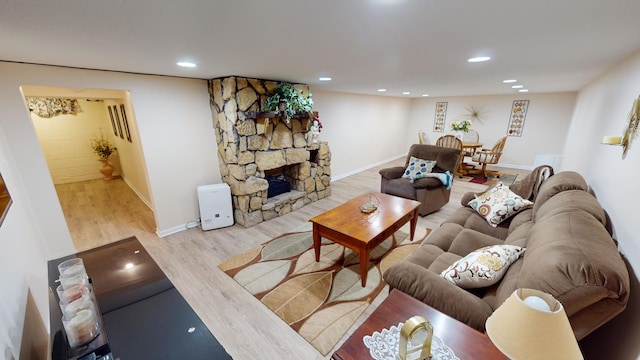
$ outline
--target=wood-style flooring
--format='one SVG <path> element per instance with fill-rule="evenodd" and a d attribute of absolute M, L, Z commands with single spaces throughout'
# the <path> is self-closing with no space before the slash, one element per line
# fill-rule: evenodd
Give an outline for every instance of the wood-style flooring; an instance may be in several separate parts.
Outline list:
<path fill-rule="evenodd" d="M 313 203 L 284 216 L 264 222 L 250 228 L 245 228 L 237 224 L 226 228 L 204 231 L 198 227 L 162 238 L 156 235 L 153 214 L 129 188 L 122 179 L 108 181 L 98 180 L 56 186 L 69 229 L 77 251 L 82 251 L 135 235 L 233 359 L 327 359 L 368 316 L 387 295 L 387 289 L 383 290 L 350 330 L 327 356 L 323 356 L 274 314 L 216 266 L 222 262 L 306 222 L 312 217 L 330 209 L 360 194 L 372 191 L 379 191 L 380 177 L 377 170 L 391 166 L 404 166 L 404 158 L 382 165 L 331 183 L 332 196 Z M 418 219 L 418 227 L 434 229 L 460 205 L 460 196 L 469 191 L 482 191 L 486 186 L 468 182 L 454 181 L 450 203 L 437 212 Z M 512 173 L 517 171 L 522 176 L 529 171 L 503 169 Z"/>

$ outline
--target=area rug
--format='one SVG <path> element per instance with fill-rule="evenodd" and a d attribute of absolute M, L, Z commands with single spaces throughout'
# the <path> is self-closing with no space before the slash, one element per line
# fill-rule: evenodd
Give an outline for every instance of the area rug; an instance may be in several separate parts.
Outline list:
<path fill-rule="evenodd" d="M 514 173 L 500 173 L 497 175 L 488 174 L 487 178 L 485 178 L 481 175 L 477 175 L 457 176 L 455 180 L 487 185 L 488 186 L 493 185 L 499 182 L 502 182 L 506 185 L 511 185 L 517 180 L 518 174 Z"/>
<path fill-rule="evenodd" d="M 300 227 L 277 237 L 247 252 L 224 262 L 219 267 L 284 321 L 322 354 L 326 355 L 337 343 L 385 286 L 381 275 L 388 267 L 400 261 L 413 252 L 429 233 L 430 229 L 417 229 L 413 241 L 409 241 L 409 224 L 405 225 L 371 252 L 366 286 L 362 288 L 359 267 L 359 254 L 323 238 L 320 253 L 320 261 L 316 263 L 313 245 L 311 222 Z"/>

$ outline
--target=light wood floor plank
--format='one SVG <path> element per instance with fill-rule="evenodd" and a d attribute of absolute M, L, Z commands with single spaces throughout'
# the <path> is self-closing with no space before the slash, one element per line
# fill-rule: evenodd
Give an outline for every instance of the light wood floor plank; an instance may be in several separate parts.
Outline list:
<path fill-rule="evenodd" d="M 234 359 L 328 359 L 333 351 L 323 356 L 255 298 L 220 270 L 217 265 L 270 239 L 305 223 L 312 217 L 332 208 L 362 193 L 379 190 L 379 169 L 391 166 L 404 166 L 404 159 L 400 159 L 368 170 L 331 183 L 332 196 L 313 203 L 284 216 L 264 222 L 250 228 L 245 228 L 237 224 L 230 227 L 207 231 L 194 228 L 160 239 L 155 233 L 153 214 L 136 196 L 121 178 L 111 181 L 97 180 L 55 186 L 77 251 L 83 251 L 135 235 L 206 325 Z M 482 191 L 487 186 L 454 180 L 451 201 L 438 212 L 419 218 L 418 225 L 421 229 L 427 227 L 434 229 L 460 205 L 460 198 L 467 191 Z M 387 295 L 385 288 L 353 326 L 350 333 L 361 324 Z M 523 175 L 529 171 L 508 169 Z M 347 339 L 347 334 L 337 345 L 336 349 Z"/>

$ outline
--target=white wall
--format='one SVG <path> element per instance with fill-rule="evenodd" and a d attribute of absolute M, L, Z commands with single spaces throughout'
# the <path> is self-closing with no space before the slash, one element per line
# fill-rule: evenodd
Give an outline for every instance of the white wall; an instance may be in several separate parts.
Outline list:
<path fill-rule="evenodd" d="M 4 275 L 0 281 L 2 292 L 0 311 L 0 355 L 8 347 L 12 353 L 18 354 L 20 344 L 13 334 L 21 334 L 24 318 L 27 291 L 31 290 L 44 324 L 48 327 L 47 273 L 45 261 L 75 252 L 42 151 L 20 90 L 22 85 L 34 85 L 70 88 L 80 92 L 85 88 L 118 89 L 130 91 L 141 136 L 141 143 L 151 181 L 151 189 L 159 231 L 174 231 L 182 228 L 186 222 L 198 218 L 196 190 L 197 185 L 220 182 L 206 81 L 165 77 L 137 75 L 0 62 L 0 169 L 14 202 L 0 230 L 0 269 Z"/>
<path fill-rule="evenodd" d="M 311 88 L 314 102 L 314 110 L 319 112 L 319 117 L 323 125 L 322 131 L 319 137 L 320 141 L 328 141 L 332 156 L 331 168 L 333 181 L 377 164 L 383 163 L 401 156 L 405 156 L 410 145 L 417 141 L 408 135 L 408 122 L 411 104 L 411 99 L 350 94 L 344 93 L 317 91 Z"/>
<path fill-rule="evenodd" d="M 99 172 L 100 164 L 90 145 L 89 139 L 100 135 L 100 128 L 104 137 L 117 147 L 110 124 L 106 114 L 106 110 L 103 102 L 90 102 L 85 99 L 78 99 L 78 103 L 83 112 L 73 115 L 61 115 L 50 118 L 43 118 L 32 112 L 31 117 L 54 184 L 61 184 L 102 178 L 104 176 Z M 117 164 L 112 158 L 112 163 L 116 169 L 113 175 L 119 175 Z"/>
<path fill-rule="evenodd" d="M 480 142 L 484 144 L 483 148 L 490 148 L 506 133 L 514 100 L 529 100 L 529 104 L 524 129 L 521 137 L 509 136 L 507 140 L 499 165 L 518 168 L 532 168 L 535 162 L 536 155 L 551 154 L 561 154 L 575 104 L 576 93 L 549 93 L 547 94 L 528 94 L 489 96 L 475 96 L 432 98 L 422 98 L 413 100 L 409 128 L 416 142 L 418 130 L 425 130 L 432 143 L 440 136 L 450 133 L 451 122 L 464 118 L 470 108 L 479 109 L 479 120 L 472 119 L 472 128 L 480 133 Z M 447 102 L 447 113 L 445 125 L 445 132 L 439 133 L 433 132 L 436 102 Z"/>
<path fill-rule="evenodd" d="M 0 122 L 0 170 L 13 201 L 4 221 L 0 226 L 0 271 L 3 275 L 0 279 L 1 294 L 0 299 L 0 359 L 19 358 L 21 337 L 24 325 L 27 296 L 29 289 L 38 303 L 38 309 L 44 323 L 48 324 L 47 262 L 47 257 L 44 251 L 45 245 L 45 236 L 40 227 L 33 222 L 34 214 L 31 210 L 31 203 L 23 182 L 17 171 L 17 166 L 15 157 L 8 145 L 8 139 L 5 133 L 4 127 Z"/>
<path fill-rule="evenodd" d="M 577 171 L 584 175 L 594 190 L 599 200 L 611 217 L 614 229 L 614 236 L 619 242 L 619 247 L 630 263 L 632 275 L 632 286 L 631 297 L 627 310 L 586 339 L 589 345 L 586 350 L 595 357 L 606 352 L 607 357 L 613 359 L 640 359 L 640 344 L 637 340 L 640 336 L 640 287 L 637 276 L 640 270 L 640 238 L 638 234 L 638 204 L 640 204 L 640 193 L 637 186 L 640 175 L 640 139 L 636 138 L 630 147 L 626 159 L 622 159 L 622 147 L 600 144 L 604 135 L 621 135 L 628 122 L 628 116 L 634 101 L 640 94 L 640 51 L 626 61 L 588 86 L 579 93 L 576 107 L 564 150 L 562 169 Z"/>

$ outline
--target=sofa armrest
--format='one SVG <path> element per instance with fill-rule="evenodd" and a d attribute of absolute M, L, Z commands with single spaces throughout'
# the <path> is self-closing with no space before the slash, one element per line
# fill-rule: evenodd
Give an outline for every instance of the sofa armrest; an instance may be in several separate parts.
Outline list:
<path fill-rule="evenodd" d="M 389 268 L 383 275 L 384 279 L 390 286 L 406 293 L 439 311 L 446 314 L 479 330 L 484 332 L 484 324 L 493 311 L 491 307 L 482 299 L 444 279 L 437 274 L 425 268 L 410 262 L 404 261 Z"/>
<path fill-rule="evenodd" d="M 476 195 L 480 195 L 482 193 L 472 192 L 468 192 L 464 194 L 461 199 L 461 205 L 467 207 L 469 206 L 468 203 L 475 198 Z"/>
<path fill-rule="evenodd" d="M 383 178 L 388 179 L 393 179 L 400 178 L 404 172 L 405 171 L 405 167 L 389 167 L 391 168 L 387 168 L 379 170 L 379 173 Z"/>

